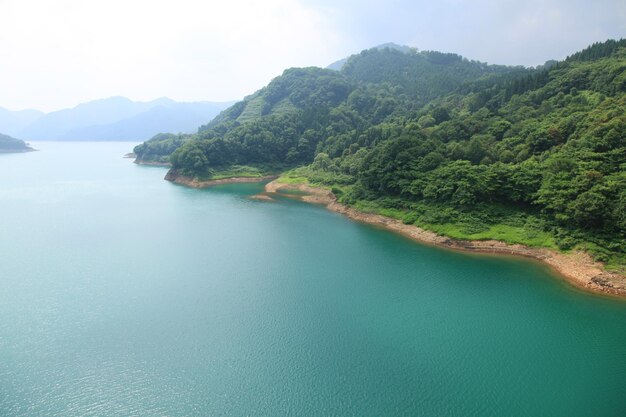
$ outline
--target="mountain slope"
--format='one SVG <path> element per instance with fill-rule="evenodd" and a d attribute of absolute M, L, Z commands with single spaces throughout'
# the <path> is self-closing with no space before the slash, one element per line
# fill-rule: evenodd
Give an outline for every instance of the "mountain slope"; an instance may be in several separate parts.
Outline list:
<path fill-rule="evenodd" d="M 267 86 L 227 109 L 207 125 L 200 127 L 199 131 L 206 131 L 216 126 L 233 122 L 240 124 L 261 119 L 268 116 L 277 116 L 289 114 L 321 106 L 333 106 L 346 99 L 351 87 L 349 81 L 343 76 L 333 71 L 313 67 L 308 68 L 293 68 L 285 70 L 283 74 L 270 82 Z"/>
<path fill-rule="evenodd" d="M 196 155 L 205 154 L 204 158 L 193 163 L 196 167 L 188 172 L 194 175 L 204 175 L 201 170 L 215 164 L 279 163 L 296 164 L 311 162 L 320 139 L 330 136 L 342 142 L 354 140 L 348 133 L 416 112 L 429 97 L 449 93 L 464 82 L 506 71 L 507 67 L 493 66 L 469 61 L 457 56 L 410 50 L 406 52 L 385 48 L 365 51 L 350 57 L 341 72 L 317 68 L 291 68 L 270 82 L 267 86 L 224 111 L 210 123 L 201 127 L 196 137 L 199 141 L 187 146 L 225 149 L 219 153 L 207 150 L 190 150 L 189 154 Z M 172 146 L 163 146 L 157 140 L 148 142 L 138 152 L 139 161 L 147 161 L 146 155 L 162 161 L 167 155 L 159 154 L 158 150 L 169 150 Z M 427 82 L 410 83 L 420 77 L 427 78 Z M 182 163 L 181 168 L 187 170 L 190 163 Z"/>
<path fill-rule="evenodd" d="M 414 49 L 407 46 L 395 44 L 396 43 L 386 43 L 375 47 L 373 49 L 383 50 L 384 49 L 394 49 L 399 51 L 403 53 L 409 53 Z M 334 62 L 326 67 L 326 68 L 331 70 L 340 71 L 349 59 L 351 57 L 347 57 Z"/>
<path fill-rule="evenodd" d="M 37 110 L 29 110 L 11 111 L 6 109 L 0 108 L 0 130 L 6 134 L 14 136 L 19 136 L 22 130 L 27 126 L 33 123 L 44 115 L 44 113 Z"/>
<path fill-rule="evenodd" d="M 173 102 L 166 105 L 158 105 L 134 116 L 123 119 L 114 123 L 73 129 L 61 136 L 60 140 L 96 140 L 100 141 L 113 140 L 128 141 L 147 140 L 158 132 L 170 132 L 191 133 L 196 131 L 198 126 L 212 119 L 231 103 L 196 102 L 192 103 L 177 103 Z"/>
<path fill-rule="evenodd" d="M 179 103 L 167 98 L 162 98 L 148 102 L 135 102 L 123 97 L 113 97 L 80 104 L 73 108 L 52 112 L 38 118 L 19 132 L 19 136 L 33 140 L 145 140 L 162 131 L 194 132 L 200 123 L 205 123 L 232 103 L 223 103 L 199 102 L 193 103 Z"/>
<path fill-rule="evenodd" d="M 463 86 L 454 93 L 436 98 L 415 115 L 384 125 L 376 126 L 356 135 L 368 140 L 337 143 L 331 136 L 318 146 L 315 163 L 297 173 L 311 181 L 344 187 L 343 202 L 368 209 L 398 216 L 405 221 L 453 237 L 468 239 L 496 239 L 535 246 L 584 249 L 623 273 L 626 268 L 626 40 L 597 44 L 557 64 L 536 70 L 502 74 Z"/>
<path fill-rule="evenodd" d="M 21 133 L 21 137 L 27 138 L 33 140 L 59 140 L 65 134 L 73 129 L 81 128 L 94 125 L 113 123 L 128 117 L 133 116 L 147 110 L 155 105 L 150 103 L 135 103 L 128 99 L 123 97 L 110 97 L 112 98 L 102 99 L 80 104 L 73 108 L 56 111 L 47 114 L 25 128 Z"/>

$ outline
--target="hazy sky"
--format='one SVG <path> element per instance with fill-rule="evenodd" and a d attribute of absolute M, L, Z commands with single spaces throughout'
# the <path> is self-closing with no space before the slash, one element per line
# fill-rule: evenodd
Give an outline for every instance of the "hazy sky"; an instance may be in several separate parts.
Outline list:
<path fill-rule="evenodd" d="M 257 90 L 289 66 L 325 66 L 336 60 L 374 45 L 391 42 L 427 49 L 455 52 L 472 59 L 502 64 L 538 65 L 549 59 L 561 59 L 595 41 L 626 37 L 626 0 L 433 0 L 427 1 L 253 0 L 101 0 L 0 0 L 0 106 L 13 110 L 31 108 L 50 111 L 98 98 L 121 95 L 137 100 L 149 100 L 163 96 L 182 101 L 206 100 L 219 101 L 236 100 Z"/>

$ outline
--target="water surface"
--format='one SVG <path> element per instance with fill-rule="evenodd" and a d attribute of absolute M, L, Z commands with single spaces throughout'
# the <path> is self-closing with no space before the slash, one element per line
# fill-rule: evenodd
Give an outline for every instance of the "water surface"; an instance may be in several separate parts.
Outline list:
<path fill-rule="evenodd" d="M 248 199 L 262 187 L 255 184 L 239 184 L 194 191 L 162 181 L 165 169 L 137 166 L 120 157 L 133 147 L 126 143 L 45 143 L 34 144 L 39 152 L 0 156 L 0 416 L 533 416 L 626 416 L 626 303 L 580 292 L 552 275 L 546 267 L 527 260 L 463 254 L 417 244 L 382 230 L 350 221 L 325 209 L 291 200 L 269 203 Z"/>

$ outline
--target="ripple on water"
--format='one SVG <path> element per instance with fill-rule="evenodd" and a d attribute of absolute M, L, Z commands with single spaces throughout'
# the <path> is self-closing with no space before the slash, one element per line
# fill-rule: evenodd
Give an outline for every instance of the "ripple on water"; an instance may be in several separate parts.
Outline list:
<path fill-rule="evenodd" d="M 200 191 L 174 186 L 162 180 L 165 170 L 137 166 L 122 157 L 133 145 L 43 143 L 40 152 L 3 160 L 0 195 L 0 413 L 2 417 L 167 415 L 172 416 L 306 415 L 375 416 L 619 416 L 626 407 L 623 387 L 626 380 L 626 303 L 579 293 L 555 279 L 545 267 L 525 260 L 468 255 L 414 244 L 404 238 L 348 220 L 321 208 L 289 200 L 261 203 L 246 199 L 260 189 L 257 185 L 241 184 Z"/>

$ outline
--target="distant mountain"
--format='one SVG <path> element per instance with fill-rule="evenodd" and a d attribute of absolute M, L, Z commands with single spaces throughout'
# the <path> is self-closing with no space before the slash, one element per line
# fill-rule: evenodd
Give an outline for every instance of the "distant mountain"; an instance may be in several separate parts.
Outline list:
<path fill-rule="evenodd" d="M 59 140 L 68 132 L 74 129 L 95 125 L 102 125 L 116 122 L 125 118 L 131 117 L 148 110 L 155 105 L 151 102 L 145 103 L 136 103 L 124 97 L 110 97 L 112 98 L 102 99 L 80 104 L 73 108 L 52 112 L 40 118 L 20 132 L 20 137 L 33 140 Z"/>
<path fill-rule="evenodd" d="M 34 111 L 11 112 L 7 111 L 0 112 L 0 129 L 22 138 L 32 140 L 119 140 L 139 141 L 145 140 L 161 132 L 173 132 L 190 133 L 195 131 L 199 125 L 207 123 L 221 111 L 232 104 L 207 102 L 180 103 L 168 98 L 162 98 L 147 102 L 135 102 L 124 97 L 113 97 L 80 104 L 75 107 L 45 114 Z"/>
<path fill-rule="evenodd" d="M 209 102 L 179 103 L 171 101 L 153 107 L 146 111 L 110 124 L 96 125 L 72 129 L 59 138 L 63 140 L 93 140 L 102 141 L 111 140 L 130 141 L 145 140 L 152 137 L 156 134 L 162 132 L 190 133 L 196 131 L 199 126 L 210 121 L 232 103 L 215 103 Z"/>
<path fill-rule="evenodd" d="M 11 111 L 0 107 L 0 130 L 6 134 L 14 136 L 19 136 L 20 133 L 24 128 L 33 123 L 44 115 L 43 112 L 36 110 L 31 110 Z"/>
<path fill-rule="evenodd" d="M 376 49 L 380 50 L 389 49 L 396 50 L 403 53 L 408 53 L 414 49 L 404 45 L 400 45 L 393 43 L 384 43 L 371 49 Z M 335 62 L 331 64 L 326 67 L 328 69 L 339 71 L 343 68 L 344 64 L 348 61 L 350 57 L 346 57 Z"/>
<path fill-rule="evenodd" d="M 6 135 L 0 134 L 0 153 L 15 153 L 32 151 L 35 150 L 30 147 L 23 141 Z"/>

